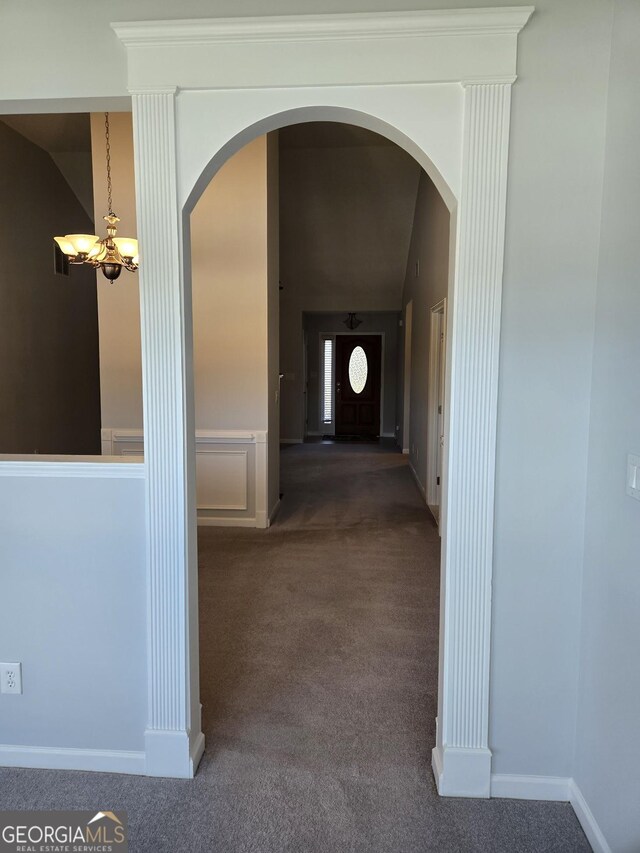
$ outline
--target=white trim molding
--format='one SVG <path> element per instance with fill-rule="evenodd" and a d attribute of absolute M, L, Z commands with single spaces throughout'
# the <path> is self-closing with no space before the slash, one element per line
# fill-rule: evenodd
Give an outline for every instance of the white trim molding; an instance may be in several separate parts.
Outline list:
<path fill-rule="evenodd" d="M 270 524 L 265 508 L 267 497 L 267 432 L 263 430 L 210 430 L 200 429 L 195 431 L 195 442 L 197 477 L 198 526 L 249 527 L 267 528 Z M 144 433 L 140 428 L 102 428 L 102 446 L 105 453 L 122 462 L 124 457 L 144 457 Z M 231 461 L 239 463 L 234 466 Z"/>
<path fill-rule="evenodd" d="M 0 745 L 0 766 L 8 767 L 35 768 L 58 770 L 76 770 L 144 775 L 147 771 L 145 751 L 104 750 L 69 748 L 56 748 L 14 745 Z"/>
<path fill-rule="evenodd" d="M 449 394 L 445 404 L 445 435 L 449 436 L 445 452 L 443 508 L 443 587 L 446 591 L 440 630 L 439 731 L 434 764 L 440 794 L 460 792 L 460 780 L 466 777 L 465 796 L 490 797 L 491 753 L 489 747 L 489 683 L 497 401 L 510 99 L 509 84 L 474 84 L 465 86 L 463 157 L 463 181 L 458 210 L 457 252 L 452 309 L 449 313 Z"/>
<path fill-rule="evenodd" d="M 587 802 L 575 780 L 569 777 L 538 776 L 533 775 L 491 774 L 491 797 L 530 800 L 566 802 L 570 803 L 594 853 L 613 853 Z"/>
<path fill-rule="evenodd" d="M 594 853 L 612 853 L 612 850 L 605 837 L 576 781 L 571 778 L 569 788 L 569 798 L 572 806 L 590 844 L 593 849 Z"/>
<path fill-rule="evenodd" d="M 128 82 L 130 91 L 142 94 L 179 90 L 296 87 L 324 85 L 405 85 L 414 83 L 511 82 L 515 79 L 516 38 L 534 10 L 532 6 L 516 6 L 403 12 L 348 13 L 180 20 L 118 22 L 110 24 L 128 52 Z M 326 61 L 328 49 L 332 52 L 330 61 Z"/>
<path fill-rule="evenodd" d="M 427 500 L 425 488 L 421 482 L 413 464 L 411 460 L 409 460 L 409 468 L 416 485 L 426 505 L 427 504 Z M 403 453 L 405 452 L 403 449 Z"/>
<path fill-rule="evenodd" d="M 527 7 L 399 13 L 140 22 L 112 25 L 128 53 L 128 85 L 133 94 L 138 225 L 141 247 L 141 310 L 143 337 L 144 420 L 148 438 L 147 466 L 149 581 L 150 734 L 165 744 L 150 772 L 189 775 L 188 725 L 197 726 L 197 579 L 190 272 L 190 257 L 181 258 L 191 210 L 215 171 L 250 139 L 298 121 L 327 120 L 347 121 L 378 132 L 405 148 L 425 168 L 445 201 L 455 224 L 455 270 L 449 292 L 445 449 L 441 522 L 443 539 L 438 731 L 432 766 L 442 795 L 488 797 L 491 789 L 491 752 L 489 746 L 489 684 L 496 422 L 510 93 L 516 73 L 517 35 L 534 10 Z M 256 518 L 268 525 L 267 502 L 256 503 Z M 149 90 L 166 86 L 165 94 Z"/>
<path fill-rule="evenodd" d="M 45 456 L 36 455 L 30 458 L 22 457 L 0 457 L 0 477 L 75 478 L 106 479 L 145 479 L 145 468 L 142 461 L 134 462 L 121 457 L 77 457 Z"/>
<path fill-rule="evenodd" d="M 498 774 L 491 774 L 491 798 L 502 798 L 552 801 L 569 802 L 571 798 L 570 793 L 571 779 L 566 777 L 539 776 L 534 775 Z"/>
<path fill-rule="evenodd" d="M 273 16 L 269 17 L 217 18 L 164 21 L 118 22 L 111 25 L 121 42 L 129 47 L 218 44 L 231 43 L 335 41 L 460 36 L 517 35 L 533 12 L 534 6 L 515 6 L 468 9 L 432 10 L 409 12 L 345 13 Z"/>
<path fill-rule="evenodd" d="M 185 417 L 187 382 L 183 358 L 186 332 L 182 312 L 182 223 L 177 201 L 177 178 L 175 112 L 175 95 L 167 91 L 133 95 L 134 157 L 138 230 L 142 252 L 139 276 L 140 289 L 144 420 L 145 426 L 148 644 L 148 720 L 145 734 L 146 768 L 148 775 L 190 777 L 194 771 L 190 740 L 201 732 L 193 732 L 191 651 L 197 646 L 197 617 L 189 599 L 194 590 L 189 584 L 190 540 L 194 534 L 190 527 L 189 506 L 194 504 L 195 477 L 189 471 L 188 422 Z"/>

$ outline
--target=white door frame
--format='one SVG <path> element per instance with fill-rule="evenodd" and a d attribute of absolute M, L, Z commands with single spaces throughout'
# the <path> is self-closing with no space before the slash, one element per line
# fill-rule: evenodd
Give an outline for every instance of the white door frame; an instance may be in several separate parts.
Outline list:
<path fill-rule="evenodd" d="M 410 402 L 411 398 L 411 372 L 412 360 L 411 356 L 412 338 L 413 314 L 413 300 L 409 300 L 405 307 L 403 324 L 404 336 L 403 399 L 403 418 L 401 442 L 402 446 L 402 453 L 408 455 L 410 452 L 410 436 L 411 432 L 410 425 L 411 406 Z"/>
<path fill-rule="evenodd" d="M 447 300 L 445 298 L 430 309 L 430 327 L 427 403 L 427 450 L 426 495 L 428 505 L 440 527 L 439 511 L 440 500 L 444 485 L 442 471 L 440 471 L 441 485 L 437 485 L 439 447 L 444 435 L 440 428 L 443 419 L 439 407 L 443 398 L 442 391 L 446 387 L 445 376 L 446 355 L 443 351 L 443 342 L 446 347 L 446 336 Z M 437 516 L 434 507 L 438 507 Z"/>
<path fill-rule="evenodd" d="M 140 276 L 143 361 L 148 565 L 148 723 L 145 740 L 147 773 L 154 775 L 192 776 L 204 748 L 199 705 L 195 477 L 189 230 L 189 215 L 199 195 L 222 163 L 252 137 L 297 121 L 339 120 L 370 128 L 403 146 L 428 172 L 453 215 L 456 238 L 455 276 L 449 297 L 447 435 L 443 505 L 442 587 L 437 736 L 432 765 L 440 794 L 483 797 L 490 796 L 489 686 L 496 421 L 510 98 L 516 71 L 517 35 L 532 13 L 532 6 L 485 9 L 123 23 L 112 25 L 127 49 L 129 84 L 133 102 L 138 228 L 142 260 Z"/>

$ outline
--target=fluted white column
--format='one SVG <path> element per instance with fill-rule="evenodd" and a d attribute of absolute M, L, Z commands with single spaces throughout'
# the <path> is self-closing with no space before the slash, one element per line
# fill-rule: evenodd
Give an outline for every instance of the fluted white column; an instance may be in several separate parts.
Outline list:
<path fill-rule="evenodd" d="M 199 739 L 198 752 L 202 746 L 200 732 L 192 732 L 191 695 L 187 610 L 189 603 L 189 544 L 190 524 L 188 509 L 188 431 L 181 245 L 181 218 L 176 191 L 175 91 L 154 91 L 133 95 L 134 139 L 138 235 L 141 253 L 140 286 L 147 518 L 148 648 L 148 722 L 145 736 L 148 775 L 189 776 L 193 773 L 194 741 Z"/>
<path fill-rule="evenodd" d="M 451 387 L 446 510 L 446 547 L 444 555 L 445 609 L 441 634 L 442 660 L 446 661 L 439 697 L 438 738 L 433 760 L 440 794 L 459 796 L 490 796 L 491 753 L 488 745 L 490 644 L 496 426 L 499 342 L 505 220 L 508 140 L 511 83 L 497 82 L 465 85 L 463 177 L 459 204 L 453 321 L 451 332 Z"/>

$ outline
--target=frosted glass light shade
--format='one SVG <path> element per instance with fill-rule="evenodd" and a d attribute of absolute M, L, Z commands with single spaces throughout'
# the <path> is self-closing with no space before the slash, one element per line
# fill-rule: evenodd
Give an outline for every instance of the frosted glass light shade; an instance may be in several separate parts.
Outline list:
<path fill-rule="evenodd" d="M 136 239 L 125 237 L 115 237 L 113 241 L 115 244 L 121 256 L 128 259 L 133 258 L 138 255 L 138 242 Z"/>
<path fill-rule="evenodd" d="M 97 235 L 79 234 L 70 234 L 65 237 L 73 246 L 76 254 L 89 254 L 99 239 Z"/>
<path fill-rule="evenodd" d="M 53 238 L 58 245 L 63 254 L 72 257 L 77 257 L 77 252 L 72 243 L 65 237 L 58 236 Z"/>

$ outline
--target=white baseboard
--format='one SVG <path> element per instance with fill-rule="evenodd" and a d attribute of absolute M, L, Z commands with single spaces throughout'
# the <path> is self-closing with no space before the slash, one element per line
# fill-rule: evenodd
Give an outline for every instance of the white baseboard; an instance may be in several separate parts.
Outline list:
<path fill-rule="evenodd" d="M 612 853 L 611 848 L 607 842 L 599 826 L 580 789 L 574 779 L 571 778 L 569 787 L 570 799 L 571 804 L 586 836 L 595 853 Z"/>
<path fill-rule="evenodd" d="M 145 768 L 146 775 L 171 778 L 192 778 L 195 773 L 194 759 L 201 748 L 200 757 L 204 748 L 204 743 L 200 744 L 199 735 L 194 737 L 193 743 L 189 734 L 184 730 L 146 729 L 145 734 L 146 761 Z"/>
<path fill-rule="evenodd" d="M 198 515 L 197 523 L 199 527 L 249 527 L 254 528 L 259 527 L 258 520 L 254 517 L 240 517 L 204 516 Z"/>
<path fill-rule="evenodd" d="M 204 753 L 205 745 L 205 735 L 200 731 L 190 749 L 190 757 L 192 772 L 194 776 L 198 768 L 201 759 Z"/>
<path fill-rule="evenodd" d="M 404 448 L 403 446 L 402 450 L 402 454 L 405 455 L 409 455 L 410 451 L 409 452 L 409 448 Z"/>
<path fill-rule="evenodd" d="M 491 774 L 491 797 L 504 798 L 569 802 L 570 798 L 570 787 L 571 779 L 566 777 L 502 774 Z"/>
<path fill-rule="evenodd" d="M 269 516 L 268 525 L 271 526 L 277 515 L 280 509 L 281 505 L 281 501 L 279 498 L 271 511 Z"/>
<path fill-rule="evenodd" d="M 427 501 L 426 491 L 419 478 L 411 462 L 409 462 L 409 467 L 411 472 L 426 505 Z"/>
<path fill-rule="evenodd" d="M 146 769 L 146 757 L 144 751 L 97 750 L 88 749 L 36 747 L 15 745 L 0 745 L 0 766 L 60 770 L 77 770 L 145 775 Z"/>
<path fill-rule="evenodd" d="M 484 748 L 465 748 L 445 746 L 437 746 L 432 751 L 432 767 L 439 795 L 443 796 L 477 798 L 487 799 L 491 795 L 490 786 L 491 750 Z"/>
<path fill-rule="evenodd" d="M 571 804 L 594 853 L 613 853 L 579 787 L 573 778 L 548 776 L 500 774 L 491 774 L 491 797 L 566 802 Z"/>

